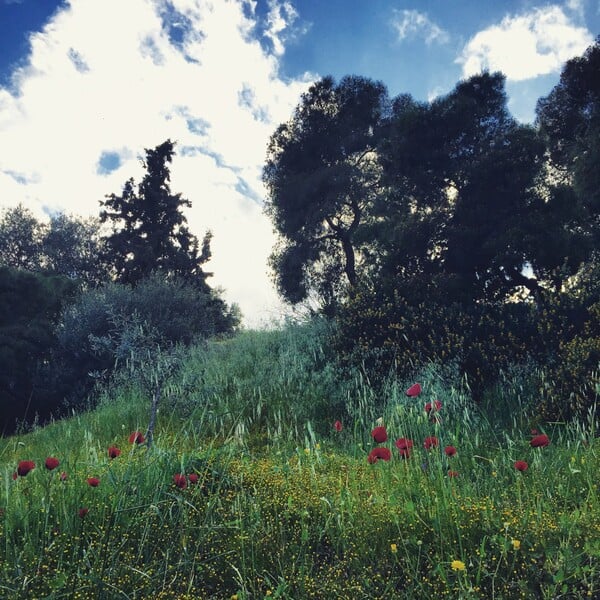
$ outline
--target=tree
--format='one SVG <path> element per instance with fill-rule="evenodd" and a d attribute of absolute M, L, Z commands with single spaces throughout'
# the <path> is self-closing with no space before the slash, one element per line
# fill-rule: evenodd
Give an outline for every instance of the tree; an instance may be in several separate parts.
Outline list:
<path fill-rule="evenodd" d="M 30 210 L 20 204 L 13 208 L 7 208 L 3 210 L 0 222 L 0 265 L 8 267 L 24 269 L 30 271 L 41 271 L 43 262 L 43 245 L 44 227 L 36 218 Z"/>
<path fill-rule="evenodd" d="M 83 219 L 61 213 L 51 215 L 49 223 L 45 229 L 42 243 L 44 259 L 44 271 L 55 274 L 61 274 L 81 282 L 87 287 L 97 287 L 108 280 L 108 267 L 102 262 L 103 248 L 99 219 L 95 218 Z"/>
<path fill-rule="evenodd" d="M 191 203 L 179 194 L 172 194 L 170 188 L 170 171 L 168 167 L 174 155 L 174 143 L 168 140 L 153 149 L 145 149 L 146 157 L 143 164 L 147 172 L 136 190 L 134 179 L 126 181 L 121 195 L 111 194 L 99 203 L 105 208 L 100 212 L 101 223 L 112 222 L 112 234 L 106 237 L 106 260 L 112 266 L 117 281 L 134 285 L 154 271 L 160 271 L 167 275 L 193 280 L 201 289 L 207 290 L 206 276 L 201 267 L 210 257 L 211 232 L 206 233 L 200 250 L 197 238 L 188 230 L 186 217 L 181 211 L 182 207 L 190 207 Z"/>
<path fill-rule="evenodd" d="M 0 265 L 23 269 L 27 271 L 63 275 L 82 284 L 87 287 L 99 285 L 108 278 L 107 268 L 100 261 L 101 251 L 100 224 L 98 219 L 84 219 L 60 213 L 52 214 L 48 222 L 39 221 L 28 208 L 18 205 L 18 207 L 4 209 L 0 223 Z"/>
<path fill-rule="evenodd" d="M 278 289 L 286 300 L 295 303 L 305 300 L 311 291 L 316 291 L 326 305 L 334 303 L 344 285 L 354 286 L 358 278 L 356 235 L 365 213 L 377 190 L 378 168 L 374 153 L 379 125 L 386 108 L 387 93 L 383 84 L 360 77 L 344 77 L 337 86 L 332 77 L 326 77 L 312 86 L 303 96 L 290 121 L 279 126 L 270 139 L 267 160 L 263 175 L 269 196 L 266 209 L 281 237 L 280 246 L 274 251 L 271 260 Z"/>
<path fill-rule="evenodd" d="M 368 233 L 374 244 L 373 251 L 376 275 L 397 287 L 400 282 L 427 287 L 425 294 L 436 293 L 447 301 L 502 301 L 524 287 L 531 292 L 538 292 L 539 282 L 523 274 L 526 265 L 532 261 L 537 247 L 524 234 L 532 220 L 539 197 L 536 186 L 542 167 L 543 146 L 532 128 L 519 125 L 508 113 L 503 75 L 484 73 L 459 83 L 451 93 L 429 104 L 418 103 L 404 95 L 395 100 L 386 135 L 379 146 L 385 193 L 378 196 L 373 209 L 374 218 Z"/>
<path fill-rule="evenodd" d="M 547 96 L 539 100 L 536 108 L 537 122 L 548 148 L 551 178 L 548 188 L 548 202 L 564 215 L 558 237 L 564 246 L 568 246 L 574 258 L 568 264 L 567 275 L 572 274 L 600 245 L 600 36 L 595 43 L 587 49 L 583 56 L 568 61 L 563 68 L 559 82 Z"/>
<path fill-rule="evenodd" d="M 52 357 L 56 344 L 55 327 L 63 307 L 71 300 L 76 288 L 75 283 L 64 277 L 51 276 L 7 267 L 0 267 L 0 412 L 3 429 L 0 433 L 10 433 L 14 428 L 16 419 L 31 420 L 38 414 L 44 417 L 60 407 L 61 398 L 47 376 L 47 366 Z"/>

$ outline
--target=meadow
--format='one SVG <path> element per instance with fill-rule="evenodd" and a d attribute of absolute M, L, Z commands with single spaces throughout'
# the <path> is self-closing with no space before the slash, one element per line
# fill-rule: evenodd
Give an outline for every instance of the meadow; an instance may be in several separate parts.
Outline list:
<path fill-rule="evenodd" d="M 473 404 L 466 384 L 448 367 L 430 364 L 405 381 L 391 377 L 375 385 L 359 371 L 342 371 L 333 364 L 319 327 L 286 326 L 282 331 L 246 331 L 229 340 L 207 342 L 185 351 L 162 383 L 157 423 L 151 448 L 145 439 L 151 400 L 143 381 L 150 381 L 161 365 L 147 365 L 148 378 L 121 376 L 101 392 L 97 408 L 0 441 L 0 599 L 307 599 L 450 598 L 465 599 L 600 598 L 600 515 L 599 484 L 600 450 L 593 411 L 580 423 L 544 423 L 536 414 L 536 391 L 523 371 L 507 374 L 484 404 Z"/>

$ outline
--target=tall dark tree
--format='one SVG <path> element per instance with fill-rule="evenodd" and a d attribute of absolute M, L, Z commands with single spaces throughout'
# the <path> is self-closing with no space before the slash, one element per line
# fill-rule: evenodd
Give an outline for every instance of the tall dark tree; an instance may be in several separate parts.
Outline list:
<path fill-rule="evenodd" d="M 65 304 L 72 300 L 76 286 L 74 282 L 64 277 L 53 276 L 0 266 L 0 424 L 0 434 L 13 432 L 16 420 L 31 420 L 37 415 L 46 416 L 59 407 L 62 398 L 58 397 L 46 370 L 56 345 L 55 327 Z"/>
<path fill-rule="evenodd" d="M 387 105 L 387 93 L 383 84 L 355 76 L 343 78 L 337 85 L 331 77 L 326 77 L 312 86 L 303 96 L 290 121 L 281 125 L 271 137 L 263 176 L 269 195 L 266 209 L 281 237 L 281 243 L 272 256 L 277 286 L 286 300 L 297 304 L 315 290 L 322 302 L 332 303 L 343 284 L 354 286 L 358 277 L 356 234 L 378 186 L 378 168 L 374 152 L 376 145 L 378 128 Z"/>
<path fill-rule="evenodd" d="M 427 284 L 448 300 L 470 301 L 474 299 L 502 300 L 525 286 L 531 292 L 538 290 L 538 281 L 523 274 L 531 257 L 524 231 L 530 222 L 539 198 L 535 187 L 541 171 L 543 147 L 532 128 L 519 125 L 508 113 L 503 75 L 483 73 L 458 84 L 451 93 L 429 104 L 418 103 L 403 95 L 395 101 L 388 129 L 379 149 L 386 193 L 379 195 L 374 210 L 375 219 L 368 233 L 375 243 L 374 256 L 381 275 L 393 285 L 418 281 Z"/>
<path fill-rule="evenodd" d="M 181 209 L 192 205 L 179 194 L 172 194 L 170 187 L 170 172 L 168 164 L 172 162 L 175 144 L 168 140 L 153 149 L 145 149 L 146 157 L 143 164 L 147 172 L 137 188 L 133 179 L 129 179 L 125 184 L 121 195 L 110 194 L 100 203 L 103 208 L 100 214 L 101 222 L 111 222 L 113 231 L 106 239 L 106 261 L 114 267 L 116 281 L 134 285 L 155 271 L 193 281 L 202 289 L 207 290 L 206 273 L 200 268 L 210 257 L 210 231 L 205 236 L 201 246 L 187 226 L 187 220 Z"/>
<path fill-rule="evenodd" d="M 567 274 L 571 273 L 583 262 L 587 260 L 600 245 L 600 37 L 587 49 L 583 56 L 572 59 L 565 64 L 559 82 L 548 95 L 537 102 L 537 121 L 549 151 L 551 179 L 548 188 L 548 205 L 563 215 L 561 226 L 556 232 L 556 238 L 559 245 L 568 247 L 571 259 L 568 263 Z"/>

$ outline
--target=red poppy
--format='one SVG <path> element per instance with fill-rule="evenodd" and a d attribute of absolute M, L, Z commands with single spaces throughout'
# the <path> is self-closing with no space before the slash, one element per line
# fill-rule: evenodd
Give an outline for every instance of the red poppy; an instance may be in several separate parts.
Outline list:
<path fill-rule="evenodd" d="M 173 480 L 176 486 L 181 489 L 185 489 L 187 486 L 187 482 L 186 478 L 184 474 L 176 474 L 173 476 Z"/>
<path fill-rule="evenodd" d="M 17 480 L 18 476 L 18 474 L 15 470 L 15 472 L 13 472 L 12 477 L 13 480 Z"/>
<path fill-rule="evenodd" d="M 100 483 L 100 479 L 96 477 L 91 477 L 87 478 L 87 483 L 92 487 L 98 487 Z"/>
<path fill-rule="evenodd" d="M 376 443 L 382 443 L 386 441 L 387 439 L 387 432 L 384 426 L 377 426 L 372 430 L 371 434 L 373 438 Z"/>
<path fill-rule="evenodd" d="M 29 472 L 35 468 L 35 463 L 29 460 L 19 461 L 17 468 L 17 474 L 22 477 L 26 476 Z"/>
<path fill-rule="evenodd" d="M 419 396 L 422 391 L 421 385 L 419 383 L 415 383 L 406 390 L 406 395 L 410 397 L 415 397 Z"/>
<path fill-rule="evenodd" d="M 81 518 L 83 518 L 88 514 L 89 510 L 90 509 L 83 507 L 85 508 L 80 508 L 78 512 L 78 516 Z"/>
<path fill-rule="evenodd" d="M 425 403 L 424 409 L 428 414 L 433 408 L 435 411 L 439 411 L 442 407 L 442 404 L 440 400 L 435 400 L 433 403 L 429 402 Z"/>
<path fill-rule="evenodd" d="M 188 475 L 188 479 L 190 483 L 191 484 L 195 484 L 198 482 L 199 478 L 198 474 L 194 473 L 192 473 Z"/>
<path fill-rule="evenodd" d="M 448 473 L 448 477 L 453 478 L 457 477 L 459 474 L 458 472 L 453 470 L 449 470 Z"/>
<path fill-rule="evenodd" d="M 395 441 L 395 446 L 398 448 L 400 456 L 403 458 L 410 458 L 410 452 L 413 447 L 413 441 L 409 439 L 405 438 L 400 438 Z"/>
<path fill-rule="evenodd" d="M 54 457 L 47 457 L 45 461 L 45 465 L 46 469 L 51 470 L 52 470 L 59 466 L 59 464 L 60 464 L 58 459 Z"/>
<path fill-rule="evenodd" d="M 380 460 L 388 461 L 391 460 L 391 452 L 388 448 L 382 447 L 378 447 L 373 449 L 372 449 L 367 458 L 369 464 L 373 464 Z"/>
<path fill-rule="evenodd" d="M 531 447 L 545 447 L 549 445 L 550 441 L 547 435 L 543 434 L 541 434 L 533 437 L 530 443 Z"/>
<path fill-rule="evenodd" d="M 108 448 L 108 454 L 110 459 L 112 459 L 116 458 L 121 455 L 121 451 L 118 447 L 112 446 Z"/>
<path fill-rule="evenodd" d="M 430 436 L 425 438 L 424 443 L 424 448 L 429 450 L 429 449 L 437 447 L 439 444 L 438 438 L 434 436 Z"/>
<path fill-rule="evenodd" d="M 61 481 L 66 481 L 68 476 L 66 472 L 63 471 L 60 476 Z"/>
<path fill-rule="evenodd" d="M 145 438 L 143 434 L 139 431 L 135 431 L 130 434 L 129 439 L 129 443 L 132 444 L 141 444 L 145 442 Z"/>
<path fill-rule="evenodd" d="M 334 423 L 334 428 L 337 432 L 341 432 L 343 430 L 343 426 L 341 422 L 342 421 L 336 420 Z"/>
<path fill-rule="evenodd" d="M 528 464 L 526 461 L 519 460 L 515 461 L 514 466 L 517 470 L 522 472 L 527 470 L 528 468 Z"/>
<path fill-rule="evenodd" d="M 456 455 L 457 451 L 455 447 L 451 446 L 447 446 L 446 448 L 445 446 L 444 453 L 448 456 L 452 456 Z"/>

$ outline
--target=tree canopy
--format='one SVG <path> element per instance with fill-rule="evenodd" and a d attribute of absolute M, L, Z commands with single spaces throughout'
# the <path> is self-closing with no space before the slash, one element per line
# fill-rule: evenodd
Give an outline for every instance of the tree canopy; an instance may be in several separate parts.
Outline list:
<path fill-rule="evenodd" d="M 100 203 L 103 208 L 99 216 L 102 223 L 109 222 L 112 226 L 112 234 L 106 238 L 106 260 L 113 267 L 115 280 L 134 285 L 155 271 L 160 271 L 167 275 L 177 276 L 196 283 L 202 289 L 208 289 L 205 280 L 208 275 L 200 268 L 210 257 L 211 232 L 207 232 L 201 245 L 189 229 L 182 208 L 191 206 L 191 202 L 178 193 L 170 193 L 170 170 L 168 164 L 172 162 L 175 144 L 168 139 L 155 148 L 145 150 L 146 156 L 143 162 L 146 173 L 136 190 L 134 179 L 130 179 L 126 182 L 120 195 L 110 194 Z"/>
<path fill-rule="evenodd" d="M 357 279 L 357 260 L 356 233 L 362 221 L 365 208 L 373 199 L 378 181 L 376 163 L 373 158 L 379 125 L 387 107 L 387 93 L 383 84 L 361 77 L 345 77 L 337 85 L 330 76 L 315 84 L 303 96 L 290 121 L 281 125 L 272 136 L 268 148 L 268 157 L 264 172 L 264 180 L 269 192 L 267 210 L 281 235 L 281 246 L 272 254 L 272 263 L 275 269 L 277 286 L 285 298 L 293 302 L 304 300 L 312 289 L 326 305 L 332 300 L 340 286 L 355 284 Z"/>

